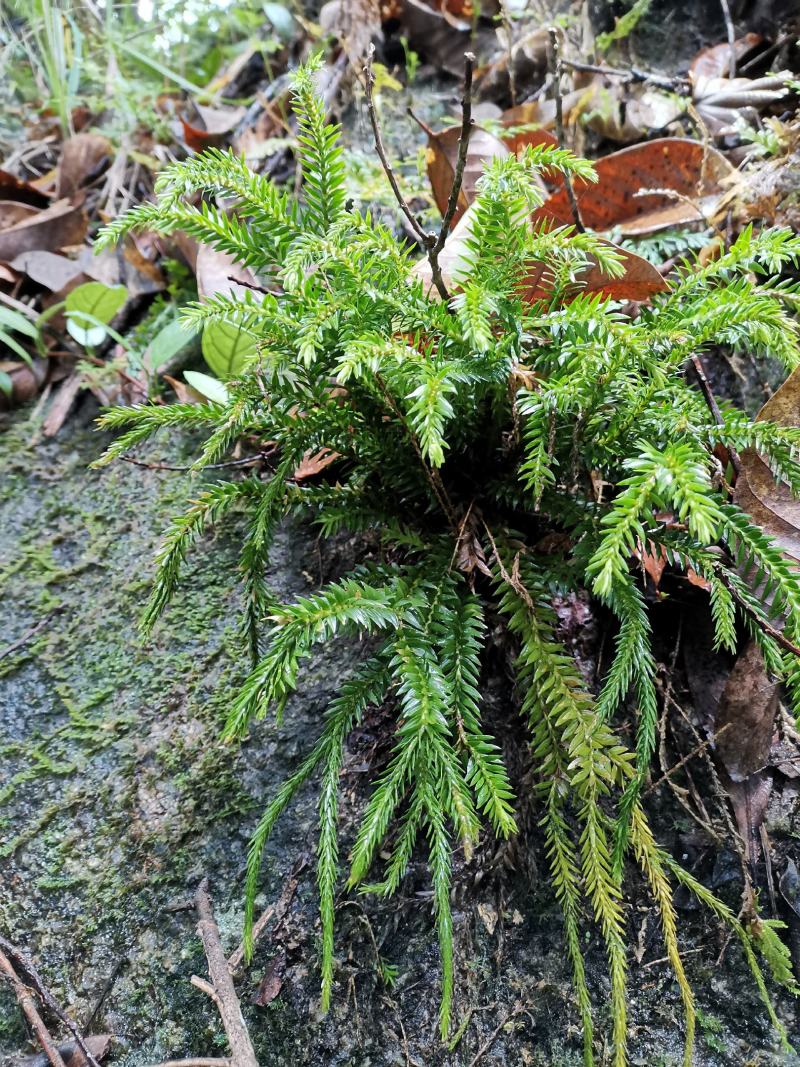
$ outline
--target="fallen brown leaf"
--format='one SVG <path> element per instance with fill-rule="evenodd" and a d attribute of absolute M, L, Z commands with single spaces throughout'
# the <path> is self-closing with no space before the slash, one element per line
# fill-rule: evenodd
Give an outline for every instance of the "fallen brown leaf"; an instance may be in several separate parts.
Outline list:
<path fill-rule="evenodd" d="M 668 284 L 654 265 L 647 260 L 630 251 L 617 248 L 622 257 L 624 272 L 620 277 L 611 277 L 603 271 L 594 256 L 589 256 L 589 265 L 577 272 L 574 284 L 563 299 L 568 300 L 582 294 L 600 294 L 612 300 L 646 302 L 658 293 L 668 289 Z M 546 263 L 536 265 L 525 278 L 526 298 L 531 302 L 550 299 L 553 291 L 551 271 Z M 611 242 L 603 242 L 613 247 Z"/>
<path fill-rule="evenodd" d="M 266 1006 L 276 999 L 281 990 L 286 967 L 286 950 L 282 947 L 269 963 L 252 1002 L 258 1006 Z"/>
<path fill-rule="evenodd" d="M 778 544 L 785 553 L 796 561 L 800 561 L 800 500 L 796 499 L 786 484 L 776 482 L 768 467 L 753 449 L 745 449 L 741 455 L 741 466 L 735 489 L 734 502 L 751 516 Z M 800 426 L 800 369 L 795 369 L 760 410 L 756 419 L 769 420 L 785 426 Z"/>
<path fill-rule="evenodd" d="M 620 278 L 613 278 L 604 273 L 594 257 L 589 257 L 589 264 L 583 270 L 576 273 L 574 284 L 565 299 L 573 298 L 581 293 L 599 293 L 613 299 L 644 302 L 668 287 L 663 277 L 654 266 L 642 257 L 623 249 L 617 249 L 622 256 L 625 272 Z M 457 290 L 459 281 L 466 271 L 466 247 L 474 214 L 470 206 L 449 236 L 439 257 L 439 262 L 446 285 L 452 291 Z M 532 265 L 523 282 L 525 299 L 530 302 L 550 299 L 553 291 L 552 269 L 545 262 Z M 413 266 L 411 275 L 422 280 L 427 293 L 435 297 L 436 291 L 433 285 L 430 264 L 424 257 Z"/>
<path fill-rule="evenodd" d="M 732 781 L 742 782 L 766 766 L 771 748 L 779 696 L 778 685 L 768 676 L 761 651 L 757 643 L 751 639 L 732 668 L 715 713 L 716 753 Z"/>
<path fill-rule="evenodd" d="M 626 235 L 648 234 L 664 228 L 701 221 L 714 211 L 721 193 L 721 182 L 734 171 L 722 154 L 712 147 L 685 138 L 662 138 L 621 150 L 596 161 L 597 184 L 574 180 L 575 191 L 584 225 L 595 230 L 617 229 Z M 558 224 L 571 224 L 573 220 L 566 191 L 560 178 L 561 187 L 534 214 L 534 221 L 549 220 Z"/>
<path fill-rule="evenodd" d="M 109 1051 L 113 1038 L 109 1033 L 99 1035 L 91 1035 L 84 1037 L 84 1043 L 95 1060 L 102 1061 Z M 62 1051 L 62 1056 L 65 1060 L 66 1067 L 87 1067 L 87 1060 L 82 1050 L 74 1043 L 70 1043 L 73 1049 L 70 1054 Z"/>
<path fill-rule="evenodd" d="M 242 296 L 248 288 L 256 284 L 256 278 L 251 270 L 238 264 L 232 257 L 205 244 L 200 244 L 197 250 L 195 261 L 195 270 L 199 299 L 205 300 L 216 295 L 227 294 Z"/>
<path fill-rule="evenodd" d="M 43 250 L 34 250 L 23 253 L 12 260 L 10 266 L 14 269 L 24 273 L 37 284 L 54 292 L 59 292 L 75 279 L 83 275 L 83 269 L 79 263 L 59 254 Z"/>
<path fill-rule="evenodd" d="M 426 155 L 427 170 L 433 196 L 440 213 L 444 214 L 452 186 L 457 159 L 461 128 L 457 125 L 436 133 L 429 133 Z M 499 138 L 479 127 L 473 127 L 470 137 L 464 173 L 454 220 L 458 220 L 476 196 L 476 184 L 482 173 L 486 162 L 493 158 L 509 155 L 510 149 Z"/>
<path fill-rule="evenodd" d="M 294 472 L 293 476 L 295 481 L 303 481 L 315 476 L 342 458 L 340 454 L 327 448 L 323 448 L 316 453 L 306 452 L 302 458 L 301 462 Z"/>
<path fill-rule="evenodd" d="M 22 405 L 36 396 L 46 380 L 50 368 L 48 362 L 42 359 L 33 359 L 32 366 L 16 361 L 0 361 L 0 369 L 10 377 L 12 385 L 11 397 L 0 391 L 0 410 L 5 410 Z"/>
<path fill-rule="evenodd" d="M 0 231 L 5 230 L 17 224 L 33 218 L 39 214 L 41 209 L 20 201 L 10 200 L 4 200 L 0 202 Z"/>
<path fill-rule="evenodd" d="M 0 261 L 10 261 L 23 252 L 41 249 L 51 251 L 57 251 L 68 246 L 79 244 L 84 240 L 88 224 L 85 212 L 80 204 L 76 204 L 67 199 L 62 199 L 33 215 L 0 232 Z"/>
<path fill-rule="evenodd" d="M 114 154 L 113 146 L 107 138 L 97 133 L 79 133 L 63 142 L 56 183 L 56 198 L 72 197 L 101 173 Z"/>
<path fill-rule="evenodd" d="M 31 205 L 32 207 L 43 208 L 49 204 L 50 200 L 34 184 L 22 180 L 4 170 L 0 169 L 0 200 L 12 200 Z"/>
<path fill-rule="evenodd" d="M 730 68 L 730 45 L 725 42 L 702 49 L 691 62 L 689 69 L 690 76 L 695 78 L 706 77 L 726 77 Z M 763 39 L 759 34 L 749 33 L 734 41 L 734 53 L 737 64 L 753 54 L 763 44 Z"/>

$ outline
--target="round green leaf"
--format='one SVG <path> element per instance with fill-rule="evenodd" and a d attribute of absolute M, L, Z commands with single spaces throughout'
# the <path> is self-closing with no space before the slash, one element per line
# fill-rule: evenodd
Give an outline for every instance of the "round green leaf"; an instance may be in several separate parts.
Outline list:
<path fill-rule="evenodd" d="M 247 363 L 257 355 L 256 340 L 254 336 L 233 323 L 222 320 L 208 322 L 204 327 L 202 339 L 202 351 L 206 362 L 212 371 L 223 381 L 236 376 L 243 370 Z"/>
<path fill-rule="evenodd" d="M 127 298 L 127 289 L 123 286 L 110 287 L 100 282 L 92 281 L 78 286 L 67 295 L 65 303 L 67 312 L 89 314 L 102 323 L 109 323 L 123 306 Z"/>

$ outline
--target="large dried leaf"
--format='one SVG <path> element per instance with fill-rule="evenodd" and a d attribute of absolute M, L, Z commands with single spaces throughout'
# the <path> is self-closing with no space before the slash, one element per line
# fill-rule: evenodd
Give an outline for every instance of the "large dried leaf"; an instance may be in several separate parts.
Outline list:
<path fill-rule="evenodd" d="M 586 88 L 581 91 L 569 117 L 573 123 L 579 120 L 598 135 L 622 143 L 632 143 L 665 129 L 686 111 L 685 101 L 677 96 L 645 84 L 631 86 L 614 79 L 597 75 Z"/>
<path fill-rule="evenodd" d="M 706 77 L 704 78 L 724 77 L 728 75 L 730 67 L 730 45 L 725 42 L 701 50 L 691 62 L 689 70 L 690 76 L 694 78 Z M 749 33 L 734 41 L 734 53 L 737 64 L 754 53 L 757 48 L 762 44 L 763 39 L 759 34 Z"/>
<path fill-rule="evenodd" d="M 741 453 L 741 467 L 736 484 L 734 501 L 744 510 L 777 542 L 785 553 L 795 560 L 800 561 L 800 501 L 794 497 L 787 485 L 775 481 L 768 467 L 754 450 L 748 449 Z M 794 370 L 783 384 L 761 409 L 757 418 L 788 426 L 800 426 L 800 368 Z"/>
<path fill-rule="evenodd" d="M 625 272 L 620 278 L 609 278 L 593 259 L 585 269 L 577 274 L 573 289 L 566 299 L 584 292 L 599 293 L 617 300 L 646 301 L 655 294 L 666 289 L 667 284 L 655 267 L 646 260 L 633 253 L 619 249 L 623 257 Z M 475 211 L 470 207 L 448 237 L 439 259 L 446 285 L 452 291 L 458 288 L 458 281 L 466 272 L 466 247 Z M 524 298 L 531 302 L 548 299 L 553 293 L 552 274 L 546 264 L 539 264 L 532 268 L 524 280 Z M 429 261 L 423 258 L 412 268 L 412 276 L 422 279 L 426 289 L 430 295 L 435 295 Z"/>
<path fill-rule="evenodd" d="M 255 276 L 251 270 L 238 264 L 232 257 L 205 244 L 201 244 L 197 250 L 195 266 L 198 294 L 201 300 L 205 300 L 216 295 L 227 294 L 243 296 L 248 288 L 256 284 Z"/>
<path fill-rule="evenodd" d="M 10 386 L 9 392 L 4 388 L 0 388 L 0 411 L 15 407 L 25 403 L 36 396 L 47 378 L 51 366 L 46 359 L 34 359 L 30 366 L 15 360 L 0 360 L 0 370 L 5 386 Z"/>
<path fill-rule="evenodd" d="M 184 116 L 181 117 L 183 136 L 188 147 L 197 152 L 224 144 L 227 135 L 237 127 L 247 113 L 245 107 L 226 108 L 214 108 L 195 103 L 195 108 L 198 118 L 190 120 Z"/>
<path fill-rule="evenodd" d="M 507 39 L 501 42 L 502 50 L 496 60 L 476 73 L 476 89 L 482 99 L 499 99 L 508 97 L 512 80 L 517 87 L 533 87 L 541 84 L 547 69 L 547 53 L 549 37 L 547 29 L 540 26 L 520 37 L 514 34 L 515 38 L 509 49 Z M 504 32 L 500 31 L 497 36 L 503 36 Z M 495 41 L 495 53 L 497 49 Z"/>
<path fill-rule="evenodd" d="M 96 133 L 81 133 L 69 138 L 63 143 L 56 184 L 56 198 L 71 197 L 100 174 L 115 153 L 111 143 L 106 137 Z"/>
<path fill-rule="evenodd" d="M 125 285 L 131 299 L 163 291 L 166 283 L 164 276 L 158 265 L 142 253 L 134 240 L 128 236 L 120 248 L 103 250 L 98 256 L 89 248 L 82 249 L 76 261 L 88 277 L 110 286 Z"/>
<path fill-rule="evenodd" d="M 767 674 L 762 654 L 757 643 L 751 640 L 733 666 L 715 714 L 716 753 L 731 780 L 741 783 L 766 766 L 768 762 L 779 699 L 778 685 Z"/>
<path fill-rule="evenodd" d="M 49 198 L 31 183 L 22 180 L 4 170 L 0 169 L 0 200 L 11 200 L 27 204 L 39 208 L 45 208 L 49 202 Z"/>
<path fill-rule="evenodd" d="M 437 133 L 429 133 L 426 155 L 427 170 L 435 202 L 441 213 L 445 211 L 452 186 L 457 161 L 460 130 L 459 126 L 449 128 Z M 501 140 L 480 127 L 473 127 L 470 137 L 465 168 L 454 220 L 458 220 L 476 196 L 476 183 L 483 173 L 484 165 L 491 158 L 507 156 L 510 150 Z"/>
<path fill-rule="evenodd" d="M 647 260 L 627 250 L 618 249 L 623 259 L 624 272 L 620 278 L 610 277 L 601 269 L 594 256 L 589 257 L 590 263 L 576 274 L 575 284 L 565 296 L 567 300 L 580 294 L 600 294 L 613 300 L 644 302 L 668 288 L 666 281 L 654 265 Z M 546 264 L 541 264 L 525 278 L 526 298 L 530 302 L 549 299 L 553 292 L 552 275 Z M 613 248 L 611 242 L 604 242 Z"/>
<path fill-rule="evenodd" d="M 21 254 L 11 261 L 10 267 L 26 274 L 31 280 L 53 292 L 59 292 L 84 273 L 81 264 L 62 255 L 44 250 L 33 250 Z"/>
<path fill-rule="evenodd" d="M 412 48 L 428 58 L 440 70 L 460 78 L 464 71 L 464 53 L 468 51 L 478 52 L 496 45 L 495 31 L 479 27 L 474 33 L 471 20 L 457 20 L 421 0 L 402 0 L 402 27 Z"/>
<path fill-rule="evenodd" d="M 509 133 L 502 136 L 503 142 L 512 153 L 518 154 L 527 146 L 546 145 L 552 147 L 558 147 L 558 140 L 549 129 L 554 120 L 554 104 L 549 111 L 543 106 L 543 102 L 535 101 L 506 110 L 502 115 L 501 123 Z M 516 127 L 533 127 L 512 132 Z"/>
<path fill-rule="evenodd" d="M 696 141 L 680 138 L 662 138 L 615 152 L 594 163 L 599 181 L 595 184 L 576 179 L 574 187 L 584 225 L 595 230 L 617 229 L 626 235 L 640 235 L 701 220 L 713 213 L 721 193 L 721 182 L 734 171 L 722 154 L 713 148 Z M 534 215 L 534 221 L 549 220 L 558 224 L 571 224 L 573 220 L 567 194 L 563 187 L 551 196 Z"/>
<path fill-rule="evenodd" d="M 41 209 L 20 201 L 10 200 L 0 200 L 0 232 L 25 221 L 36 217 L 39 213 Z"/>
<path fill-rule="evenodd" d="M 372 43 L 381 39 L 382 10 L 378 0 L 330 0 L 320 10 L 319 23 L 324 32 L 336 38 L 340 43 L 349 61 L 355 69 L 360 69 Z M 386 11 L 387 17 L 393 17 L 394 13 Z"/>
<path fill-rule="evenodd" d="M 59 251 L 65 247 L 81 243 L 84 239 L 87 229 L 87 218 L 81 206 L 74 204 L 65 198 L 31 217 L 24 219 L 0 233 L 0 261 L 10 261 L 25 252 L 39 249 L 51 251 Z"/>

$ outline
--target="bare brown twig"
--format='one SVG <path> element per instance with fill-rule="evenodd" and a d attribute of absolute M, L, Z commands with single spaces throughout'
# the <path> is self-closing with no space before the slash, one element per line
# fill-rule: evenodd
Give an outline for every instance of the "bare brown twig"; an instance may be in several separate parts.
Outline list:
<path fill-rule="evenodd" d="M 259 1067 L 241 1009 L 225 954 L 223 950 L 208 891 L 208 879 L 204 878 L 197 890 L 195 900 L 199 918 L 197 930 L 203 944 L 214 994 L 231 1051 L 231 1067 Z"/>
<path fill-rule="evenodd" d="M 563 68 L 560 52 L 558 29 L 552 26 L 548 30 L 549 37 L 548 58 L 548 66 L 551 77 L 553 98 L 555 106 L 556 135 L 560 149 L 564 147 L 565 142 L 564 133 L 562 100 L 560 84 Z M 565 170 L 563 177 L 566 191 L 575 224 L 576 230 L 581 233 L 585 232 L 570 175 Z"/>
<path fill-rule="evenodd" d="M 690 89 L 689 82 L 682 78 L 671 78 L 645 71 L 635 67 L 625 69 L 593 64 L 561 58 L 561 66 L 581 72 L 600 74 L 604 76 L 618 78 L 625 82 L 636 82 L 649 83 L 673 92 L 688 93 Z"/>
<path fill-rule="evenodd" d="M 97 1060 L 87 1046 L 80 1029 L 74 1021 L 64 1012 L 51 993 L 38 973 L 37 969 L 27 955 L 4 938 L 0 936 L 0 949 L 3 957 L 13 959 L 16 968 L 21 971 L 24 977 L 33 987 L 42 1003 L 48 1008 L 71 1033 L 90 1067 L 99 1067 Z"/>
<path fill-rule="evenodd" d="M 767 620 L 756 614 L 747 603 L 743 601 L 734 585 L 730 581 L 723 566 L 715 566 L 715 572 L 719 578 L 737 602 L 761 631 L 771 638 L 783 648 L 796 656 L 800 657 L 800 648 L 789 640 L 781 631 L 771 625 Z"/>
<path fill-rule="evenodd" d="M 727 39 L 729 47 L 729 78 L 734 79 L 736 75 L 737 60 L 735 46 L 735 30 L 728 0 L 720 0 L 720 4 L 726 29 Z"/>
<path fill-rule="evenodd" d="M 692 354 L 691 359 L 699 380 L 700 386 L 707 404 L 717 425 L 722 425 L 724 420 L 708 379 L 701 359 L 698 355 Z M 738 477 L 741 470 L 741 461 L 737 451 L 730 445 L 728 451 L 733 469 Z"/>
<path fill-rule="evenodd" d="M 431 269 L 431 278 L 441 298 L 447 302 L 450 298 L 439 261 L 439 256 L 443 249 L 457 208 L 462 187 L 472 125 L 472 86 L 475 55 L 469 52 L 465 53 L 464 91 L 462 97 L 462 122 L 452 186 L 439 232 L 426 232 L 416 218 L 400 190 L 394 170 L 388 158 L 381 131 L 374 100 L 374 91 L 375 78 L 372 66 L 375 46 L 371 46 L 364 69 L 364 83 L 367 106 L 377 154 L 388 179 L 396 200 L 415 237 L 425 249 Z M 412 113 L 412 117 L 425 129 L 427 128 Z"/>
<path fill-rule="evenodd" d="M 65 1067 L 64 1061 L 38 1011 L 31 991 L 21 980 L 17 974 L 11 962 L 4 952 L 0 951 L 0 974 L 5 975 L 13 989 L 18 1002 L 36 1037 L 52 1067 Z"/>
<path fill-rule="evenodd" d="M 396 200 L 418 240 L 425 246 L 429 236 L 421 226 L 405 199 L 399 187 L 395 173 L 387 155 L 375 106 L 374 95 L 375 76 L 373 71 L 374 45 L 371 45 L 363 72 L 367 107 L 377 154 L 388 179 Z"/>
<path fill-rule="evenodd" d="M 461 101 L 462 113 L 462 122 L 453 181 L 438 237 L 435 244 L 429 250 L 429 256 L 437 257 L 444 247 L 457 206 L 462 186 L 473 122 L 471 117 L 473 72 L 475 60 L 475 55 L 467 51 L 465 58 L 464 88 Z M 438 257 L 436 264 L 431 259 L 431 266 L 435 273 L 438 269 Z"/>
<path fill-rule="evenodd" d="M 118 457 L 123 461 L 144 469 L 177 472 L 190 472 L 193 468 L 189 465 L 173 465 L 141 460 L 128 456 Z M 273 452 L 269 452 L 243 458 L 205 465 L 202 470 L 241 467 L 255 464 L 266 459 Z"/>

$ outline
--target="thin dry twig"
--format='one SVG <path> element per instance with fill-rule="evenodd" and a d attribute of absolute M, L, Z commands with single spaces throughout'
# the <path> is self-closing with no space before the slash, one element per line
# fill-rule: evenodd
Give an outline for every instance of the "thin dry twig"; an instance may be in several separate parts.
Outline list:
<path fill-rule="evenodd" d="M 158 1064 L 153 1067 L 231 1067 L 232 1063 L 231 1059 L 221 1058 L 205 1058 L 201 1057 L 188 1059 L 164 1061 Z"/>
<path fill-rule="evenodd" d="M 29 1023 L 36 1037 L 52 1067 L 65 1067 L 65 1063 L 39 1013 L 30 989 L 21 981 L 9 959 L 0 949 L 0 974 L 5 975 L 12 987 L 20 1007 Z"/>
<path fill-rule="evenodd" d="M 375 106 L 374 95 L 375 76 L 373 71 L 374 45 L 371 45 L 363 72 L 367 109 L 372 129 L 376 151 L 397 202 L 417 238 L 423 245 L 427 245 L 428 235 L 421 226 L 405 199 L 399 187 L 395 173 L 387 155 Z"/>
<path fill-rule="evenodd" d="M 600 74 L 609 77 L 619 78 L 624 82 L 635 82 L 648 83 L 671 91 L 688 93 L 690 89 L 689 81 L 682 78 L 671 78 L 645 71 L 632 67 L 625 69 L 593 64 L 561 58 L 561 66 L 581 72 Z"/>
<path fill-rule="evenodd" d="M 516 1005 L 514 1008 L 510 1009 L 499 1024 L 487 1039 L 470 1062 L 469 1067 L 476 1067 L 490 1049 L 505 1026 L 515 1018 L 523 1014 L 529 1013 L 530 1009 L 527 1005 Z"/>
<path fill-rule="evenodd" d="M 118 459 L 144 469 L 177 472 L 188 472 L 194 469 L 189 465 L 174 465 L 145 461 L 128 456 L 120 456 Z M 240 467 L 252 465 L 267 459 L 273 453 L 269 452 L 238 459 L 205 465 L 203 470 Z"/>
<path fill-rule="evenodd" d="M 218 927 L 214 918 L 208 887 L 208 879 L 204 878 L 196 892 L 195 901 L 199 917 L 197 931 L 203 944 L 214 994 L 231 1051 L 230 1067 L 259 1067 L 243 1016 L 221 941 Z"/>
<path fill-rule="evenodd" d="M 43 629 L 50 622 L 60 609 L 54 609 L 36 624 L 30 628 L 17 639 L 0 652 L 0 660 L 4 659 L 25 645 Z"/>
<path fill-rule="evenodd" d="M 715 566 L 715 573 L 741 607 L 748 615 L 760 630 L 775 641 L 783 648 L 796 656 L 800 657 L 800 648 L 789 640 L 783 633 L 774 627 L 765 619 L 755 613 L 752 609 L 740 596 L 737 589 L 729 580 L 725 568 L 721 566 Z"/>
<path fill-rule="evenodd" d="M 717 425 L 722 425 L 724 421 L 721 412 L 706 374 L 704 366 L 699 355 L 693 353 L 691 360 L 699 380 L 700 386 L 707 404 Z M 741 461 L 738 453 L 733 446 L 728 446 L 728 452 L 733 469 L 738 477 L 741 470 Z"/>
<path fill-rule="evenodd" d="M 472 87 L 475 56 L 470 52 L 465 53 L 464 89 L 461 102 L 462 110 L 462 122 L 453 180 L 439 233 L 425 231 L 416 218 L 401 191 L 393 168 L 388 158 L 374 101 L 374 91 L 375 78 L 373 69 L 374 45 L 370 48 L 363 72 L 367 107 L 377 154 L 397 202 L 414 236 L 425 249 L 431 269 L 432 281 L 442 299 L 447 302 L 450 298 L 439 261 L 439 256 L 444 247 L 457 206 L 462 187 L 472 126 Z"/>
<path fill-rule="evenodd" d="M 737 63 L 735 45 L 735 30 L 728 0 L 720 0 L 720 4 L 726 29 L 727 38 L 729 49 L 729 78 L 733 80 L 736 76 L 736 71 Z"/>
<path fill-rule="evenodd" d="M 431 258 L 431 268 L 441 274 L 438 264 L 438 256 L 444 247 L 457 206 L 462 186 L 473 122 L 471 114 L 472 106 L 472 86 L 475 57 L 473 53 L 467 52 L 465 58 L 464 88 L 461 101 L 462 113 L 462 122 L 453 181 L 438 237 L 435 244 L 429 250 L 429 256 L 436 257 L 436 265 Z"/>
<path fill-rule="evenodd" d="M 27 955 L 4 938 L 0 936 L 0 953 L 4 958 L 11 957 L 14 963 L 34 989 L 42 1002 L 59 1020 L 70 1032 L 90 1067 L 99 1067 L 97 1060 L 87 1046 L 81 1031 L 75 1022 L 64 1012 L 43 981 L 34 965 Z M 48 618 L 52 618 L 54 611 Z"/>
<path fill-rule="evenodd" d="M 560 84 L 563 69 L 560 53 L 559 37 L 557 28 L 552 26 L 548 28 L 549 37 L 548 58 L 548 65 L 551 78 L 553 98 L 555 106 L 556 137 L 560 148 L 564 148 L 565 139 L 564 134 L 562 99 Z M 565 170 L 563 177 L 566 191 L 575 224 L 576 230 L 581 233 L 585 232 L 570 175 Z"/>

